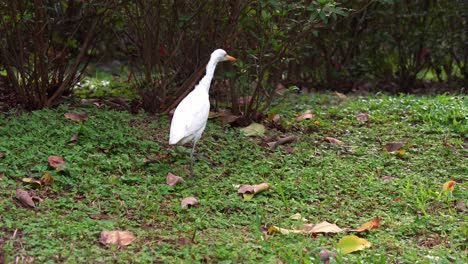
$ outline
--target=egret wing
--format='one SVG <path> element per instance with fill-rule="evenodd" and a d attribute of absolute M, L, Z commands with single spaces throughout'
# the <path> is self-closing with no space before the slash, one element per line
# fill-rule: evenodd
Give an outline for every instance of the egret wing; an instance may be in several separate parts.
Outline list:
<path fill-rule="evenodd" d="M 194 90 L 185 98 L 181 102 L 176 109 L 171 124 L 169 144 L 185 143 L 193 139 L 198 136 L 199 137 L 205 128 L 209 113 L 210 104 L 209 103 L 208 94 L 200 93 Z"/>

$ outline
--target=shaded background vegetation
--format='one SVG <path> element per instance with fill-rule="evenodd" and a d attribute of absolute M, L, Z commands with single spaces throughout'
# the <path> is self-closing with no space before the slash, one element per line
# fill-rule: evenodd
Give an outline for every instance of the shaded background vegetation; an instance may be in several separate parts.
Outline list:
<path fill-rule="evenodd" d="M 257 113 L 268 107 L 278 83 L 288 86 L 294 85 L 305 90 L 329 89 L 344 92 L 378 90 L 397 92 L 433 91 L 433 87 L 442 92 L 452 88 L 464 90 L 468 73 L 466 63 L 468 52 L 466 35 L 468 6 L 467 1 L 393 0 L 367 1 L 281 1 L 269 0 L 247 1 L 175 1 L 153 0 L 123 1 L 114 0 L 102 1 L 18 1 L 0 2 L 0 71 L 2 92 L 14 93 L 13 97 L 1 96 L 0 100 L 8 100 L 30 109 L 55 106 L 68 96 L 86 71 L 90 62 L 99 64 L 115 62 L 129 66 L 127 84 L 138 96 L 138 105 L 150 112 L 169 112 L 191 90 L 204 72 L 204 67 L 211 50 L 221 47 L 240 59 L 233 65 L 219 65 L 224 68 L 217 74 L 224 75 L 213 82 L 212 92 L 217 104 L 231 108 L 233 112 L 253 120 Z"/>

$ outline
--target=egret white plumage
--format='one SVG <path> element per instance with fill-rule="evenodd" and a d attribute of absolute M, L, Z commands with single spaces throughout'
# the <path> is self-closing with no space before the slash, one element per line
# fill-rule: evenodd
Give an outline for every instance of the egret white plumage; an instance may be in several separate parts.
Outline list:
<path fill-rule="evenodd" d="M 193 143 L 192 149 L 190 155 L 190 173 L 193 178 L 193 170 L 194 154 L 196 143 L 200 138 L 206 126 L 210 109 L 209 94 L 210 85 L 218 62 L 225 61 L 233 61 L 237 59 L 229 55 L 222 49 L 217 49 L 212 53 L 209 61 L 206 67 L 206 74 L 195 87 L 193 91 L 188 94 L 178 105 L 174 113 L 170 129 L 170 133 L 169 144 L 184 144 L 192 141 Z"/>

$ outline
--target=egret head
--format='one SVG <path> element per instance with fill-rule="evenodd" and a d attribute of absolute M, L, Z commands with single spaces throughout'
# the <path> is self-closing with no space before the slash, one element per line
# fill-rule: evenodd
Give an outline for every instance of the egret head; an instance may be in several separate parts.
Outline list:
<path fill-rule="evenodd" d="M 218 62 L 230 60 L 231 61 L 235 61 L 236 59 L 236 58 L 229 55 L 228 55 L 226 51 L 222 49 L 216 49 L 211 55 L 211 59 L 215 59 Z"/>

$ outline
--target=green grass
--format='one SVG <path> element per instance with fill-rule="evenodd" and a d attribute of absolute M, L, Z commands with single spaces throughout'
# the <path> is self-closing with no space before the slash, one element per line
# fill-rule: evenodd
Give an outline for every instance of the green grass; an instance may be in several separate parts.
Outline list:
<path fill-rule="evenodd" d="M 170 262 L 277 263 L 322 263 L 317 254 L 322 248 L 333 250 L 341 237 L 350 232 L 324 236 L 265 234 L 264 229 L 274 225 L 285 228 L 299 227 L 301 223 L 288 217 L 298 212 L 314 223 L 327 220 L 341 227 L 354 228 L 378 215 L 381 219 L 381 227 L 359 235 L 372 243 L 372 248 L 340 256 L 331 263 L 463 263 L 467 261 L 468 214 L 455 208 L 456 201 L 467 204 L 468 98 L 460 96 L 393 96 L 379 95 L 340 99 L 329 94 L 285 95 L 270 110 L 281 115 L 285 133 L 270 129 L 266 136 L 296 135 L 295 151 L 290 154 L 281 146 L 271 151 L 262 139 L 244 137 L 237 129 L 224 126 L 216 119 L 211 119 L 196 149 L 214 163 L 198 160 L 195 167 L 196 179 L 188 178 L 188 156 L 176 152 L 167 145 L 169 120 L 164 116 L 154 117 L 141 113 L 137 115 L 107 109 L 60 107 L 54 110 L 44 110 L 27 113 L 14 112 L 0 115 L 0 151 L 7 156 L 0 160 L 0 224 L 0 254 L 5 260 L 25 262 L 34 258 L 36 263 L 57 262 L 146 263 L 156 261 Z M 136 233 L 137 239 L 127 247 L 103 246 L 98 242 L 101 230 L 128 230 Z M 271 183 L 272 188 L 245 202 L 237 193 L 237 185 L 265 182 Z M 15 201 L 15 188 L 22 188 L 43 199 L 34 210 L 19 207 Z M 21 181 L 24 176 L 39 177 L 48 170 L 55 180 L 52 185 L 35 188 Z M 387 153 L 382 146 L 391 141 L 405 141 L 403 157 Z M 47 166 L 48 155 L 62 156 L 67 163 L 65 171 L 59 172 Z M 88 112 L 88 119 L 82 123 L 65 119 L 63 114 L 70 111 Z M 200 202 L 200 207 L 186 209 L 180 208 L 180 201 L 186 196 L 196 196 Z M 168 171 L 181 176 L 187 180 L 174 187 L 164 184 Z M 305 109 L 312 109 L 315 119 L 298 124 L 293 121 Z M 456 180 L 453 195 L 441 194 L 442 184 L 449 180 Z M 170 156 L 155 163 L 145 164 L 145 159 L 157 153 Z M 371 115 L 369 122 L 361 123 L 353 117 L 363 110 Z M 340 147 L 322 140 L 326 136 L 334 137 L 344 142 Z M 78 131 L 80 135 L 76 143 L 66 143 Z M 383 174 L 396 178 L 390 181 L 382 181 Z M 192 237 L 195 243 L 186 243 Z"/>

